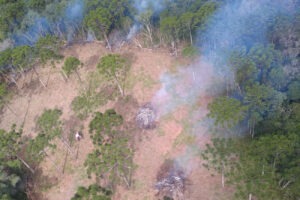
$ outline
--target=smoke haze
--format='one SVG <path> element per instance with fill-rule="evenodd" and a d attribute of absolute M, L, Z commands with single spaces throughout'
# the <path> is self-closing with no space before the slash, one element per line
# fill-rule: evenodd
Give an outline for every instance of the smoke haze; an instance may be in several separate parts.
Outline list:
<path fill-rule="evenodd" d="M 223 92 L 226 88 L 226 80 L 234 81 L 234 73 L 228 64 L 230 55 L 236 50 L 245 49 L 247 50 L 256 44 L 261 44 L 265 45 L 269 43 L 267 39 L 267 31 L 278 15 L 285 15 L 290 14 L 294 11 L 293 0 L 281 1 L 275 0 L 242 0 L 240 1 L 228 1 L 221 6 L 210 20 L 207 30 L 198 33 L 198 46 L 201 50 L 201 54 L 197 62 L 187 67 L 180 67 L 176 73 L 166 73 L 161 76 L 161 89 L 155 95 L 152 100 L 159 114 L 158 118 L 173 112 L 182 105 L 189 107 L 191 111 L 190 116 L 191 135 L 196 135 L 199 139 L 203 139 L 204 135 L 209 134 L 208 130 L 212 123 L 204 120 L 208 111 L 206 107 L 209 102 L 204 103 L 201 108 L 192 109 L 197 102 L 202 101 L 209 96 L 214 96 Z M 180 166 L 186 168 L 187 172 L 191 171 L 191 166 L 186 164 L 192 159 L 191 154 L 193 148 L 189 147 L 184 154 L 178 157 L 176 161 Z M 200 116 L 198 118 L 193 116 Z"/>
<path fill-rule="evenodd" d="M 160 12 L 163 11 L 167 2 L 162 0 L 134 0 L 134 5 L 133 5 L 137 12 L 137 13 L 134 20 L 135 20 L 133 25 L 130 29 L 128 34 L 126 38 L 128 40 L 130 40 L 141 30 L 142 26 L 139 21 L 138 18 L 144 13 L 149 10 L 155 15 L 159 15 Z"/>
<path fill-rule="evenodd" d="M 164 7 L 165 3 L 163 0 L 134 0 L 134 6 L 136 9 L 139 15 L 149 9 L 153 10 L 153 12 L 159 12 L 163 10 L 165 6 Z"/>
<path fill-rule="evenodd" d="M 267 29 L 273 22 L 274 18 L 278 15 L 287 14 L 292 4 L 293 6 L 293 0 L 284 1 L 260 0 L 244 0 L 240 1 L 229 1 L 219 8 L 215 15 L 210 20 L 210 24 L 207 30 L 198 34 L 198 44 L 201 51 L 198 62 L 186 67 L 180 67 L 175 74 L 169 73 L 163 74 L 161 78 L 161 89 L 157 92 L 153 98 L 153 104 L 156 105 L 161 115 L 167 114 L 173 111 L 179 106 L 185 104 L 193 105 L 199 97 L 209 94 L 218 93 L 225 88 L 223 81 L 234 78 L 232 69 L 228 65 L 229 56 L 236 50 L 244 48 L 248 49 L 256 44 L 267 44 L 268 40 L 266 39 Z"/>
<path fill-rule="evenodd" d="M 32 10 L 28 11 L 22 22 L 21 30 L 11 36 L 16 46 L 23 45 L 34 45 L 39 38 L 48 34 L 56 35 L 60 37 L 65 38 L 68 42 L 72 40 L 80 27 L 84 16 L 84 4 L 82 0 L 72 0 L 74 1 L 69 1 L 66 5 L 55 5 L 59 3 L 54 3 L 47 6 L 44 12 L 47 13 L 48 17 L 42 15 Z M 62 7 L 62 10 L 60 16 L 53 15 L 60 6 Z M 50 15 L 52 19 L 49 19 Z"/>

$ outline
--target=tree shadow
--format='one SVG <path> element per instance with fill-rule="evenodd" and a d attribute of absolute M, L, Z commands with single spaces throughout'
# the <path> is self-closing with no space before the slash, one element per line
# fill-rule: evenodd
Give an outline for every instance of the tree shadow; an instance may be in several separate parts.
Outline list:
<path fill-rule="evenodd" d="M 30 200 L 47 200 L 47 198 L 42 194 L 52 188 L 53 186 L 57 185 L 58 181 L 58 178 L 56 177 L 51 177 L 43 174 L 43 172 L 41 168 L 36 168 L 34 174 L 28 172 L 27 179 L 26 189 L 26 193 L 28 196 Z"/>

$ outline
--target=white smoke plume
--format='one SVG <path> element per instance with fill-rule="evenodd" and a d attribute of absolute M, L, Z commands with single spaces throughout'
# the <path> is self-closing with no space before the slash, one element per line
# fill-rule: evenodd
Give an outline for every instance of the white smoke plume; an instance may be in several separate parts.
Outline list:
<path fill-rule="evenodd" d="M 211 19 L 207 30 L 198 33 L 198 43 L 201 50 L 198 61 L 194 65 L 179 68 L 176 73 L 166 73 L 161 76 L 161 89 L 157 91 L 152 100 L 152 104 L 156 107 L 158 118 L 173 112 L 181 106 L 185 106 L 189 107 L 192 113 L 190 113 L 191 118 L 189 123 L 191 127 L 190 134 L 196 136 L 200 141 L 208 132 L 208 128 L 213 124 L 207 120 L 203 123 L 204 116 L 208 113 L 207 108 L 195 105 L 200 101 L 220 93 L 225 89 L 225 81 L 234 79 L 234 73 L 228 64 L 229 58 L 232 52 L 241 48 L 248 48 L 258 43 L 267 44 L 267 29 L 273 22 L 277 15 L 284 15 L 293 12 L 293 0 L 282 1 L 276 0 L 235 0 L 233 1 L 227 1 L 219 8 Z M 189 147 L 183 155 L 179 156 L 176 160 L 180 166 L 184 168 L 188 171 L 191 171 L 191 166 L 187 164 L 193 158 L 194 147 Z"/>

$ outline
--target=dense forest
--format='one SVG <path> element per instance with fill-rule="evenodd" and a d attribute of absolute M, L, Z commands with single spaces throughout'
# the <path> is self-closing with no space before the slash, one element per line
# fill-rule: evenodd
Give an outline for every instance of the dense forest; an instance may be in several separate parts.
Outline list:
<path fill-rule="evenodd" d="M 234 11 L 246 2 L 242 0 L 163 0 L 149 1 L 127 0 L 0 0 L 0 39 L 3 45 L 0 54 L 0 106 L 9 108 L 8 102 L 14 90 L 20 89 L 16 79 L 28 71 L 32 71 L 38 76 L 37 65 L 55 65 L 57 61 L 64 58 L 58 53 L 62 47 L 75 42 L 96 40 L 104 41 L 106 48 L 112 51 L 123 41 L 135 40 L 139 45 L 151 48 L 168 47 L 174 56 L 178 56 L 180 51 L 185 55 L 204 57 L 215 65 L 223 80 L 223 88 L 209 105 L 210 112 L 207 116 L 214 120 L 214 138 L 201 155 L 207 162 L 204 166 L 223 175 L 223 185 L 234 185 L 236 199 L 300 199 L 300 190 L 300 47 L 300 0 L 289 1 L 285 4 L 277 0 L 263 0 L 258 10 L 245 16 Z M 22 136 L 22 129 L 18 130 L 14 126 L 10 131 L 0 130 L 0 199 L 26 199 L 26 181 L 31 177 L 32 165 L 37 166 L 45 155 L 38 154 L 47 146 L 51 148 L 51 141 L 61 134 L 60 110 L 46 110 L 37 121 L 40 134 L 28 142 Z M 122 117 L 113 110 L 108 110 L 104 113 L 97 113 L 90 125 L 90 132 L 94 145 L 99 147 L 87 157 L 86 164 L 89 174 L 100 175 L 114 164 L 111 160 L 118 160 L 121 164 L 109 173 L 113 188 L 121 176 L 130 187 L 130 166 L 132 166 L 132 150 L 127 143 L 126 136 L 115 128 L 123 124 Z M 129 65 L 126 59 L 114 54 L 110 54 L 99 61 L 98 68 L 100 73 L 110 75 L 125 69 Z M 80 187 L 73 199 L 110 199 L 111 191 L 92 184 L 89 188 Z M 76 70 L 81 64 L 78 59 L 70 57 L 66 59 L 63 71 L 67 78 L 74 71 L 81 80 L 80 76 Z M 124 78 L 118 74 L 114 80 L 121 97 L 125 95 L 120 81 Z M 112 140 L 111 145 L 102 145 L 104 138 Z M 80 111 L 79 116 L 86 117 L 86 111 Z M 100 152 L 106 152 L 102 157 L 98 160 Z M 41 85 L 46 88 L 47 84 L 40 80 Z M 25 156 L 25 161 L 20 157 L 21 151 Z M 78 102 L 85 100 L 77 98 Z"/>
<path fill-rule="evenodd" d="M 233 14 L 231 20 L 235 21 L 234 17 L 240 17 L 236 26 L 228 31 L 236 36 L 230 36 L 228 45 L 217 45 L 218 50 L 217 55 L 222 58 L 212 59 L 220 65 L 220 69 L 226 74 L 224 91 L 209 105 L 209 116 L 215 119 L 217 138 L 213 139 L 213 143 L 207 146 L 207 150 L 201 154 L 208 161 L 206 167 L 215 169 L 221 173 L 225 181 L 235 186 L 237 199 L 255 198 L 260 199 L 299 199 L 299 167 L 300 163 L 299 156 L 300 139 L 299 134 L 299 93 L 300 89 L 299 80 L 299 4 L 294 6 L 295 10 L 287 8 L 280 4 L 267 2 L 262 4 L 260 8 L 250 15 L 253 22 L 249 22 L 247 16 Z M 246 26 L 246 30 L 238 31 L 240 25 Z M 228 36 L 220 36 L 221 39 L 227 39 Z M 232 38 L 237 39 L 230 45 Z M 271 6 L 265 10 L 263 6 Z M 284 9 L 290 10 L 288 15 Z"/>

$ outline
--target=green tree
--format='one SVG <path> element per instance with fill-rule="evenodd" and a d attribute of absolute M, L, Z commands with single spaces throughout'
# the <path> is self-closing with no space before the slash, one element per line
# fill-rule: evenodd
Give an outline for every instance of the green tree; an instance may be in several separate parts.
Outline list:
<path fill-rule="evenodd" d="M 89 176 L 94 173 L 98 176 L 108 177 L 110 180 L 113 188 L 119 181 L 124 181 L 129 188 L 131 184 L 131 174 L 133 169 L 132 158 L 133 154 L 132 150 L 129 145 L 127 137 L 124 132 L 121 131 L 121 126 L 123 122 L 122 116 L 118 115 L 114 110 L 108 110 L 104 113 L 96 113 L 96 115 L 89 125 L 90 129 L 91 138 L 95 146 L 95 150 L 90 154 L 88 156 L 85 162 L 85 166 L 87 167 L 87 171 Z"/>
<path fill-rule="evenodd" d="M 85 166 L 87 166 L 87 172 L 89 176 L 91 173 L 95 173 L 97 177 L 103 176 L 108 177 L 111 182 L 113 189 L 117 183 L 124 182 L 129 188 L 131 185 L 131 176 L 133 168 L 132 158 L 133 156 L 133 151 L 129 146 L 128 141 L 125 137 L 116 136 L 115 138 L 108 142 L 100 146 L 96 149 L 90 154 L 88 156 L 85 162 Z"/>
<path fill-rule="evenodd" d="M 209 21 L 209 19 L 216 10 L 218 6 L 218 4 L 216 2 L 212 1 L 208 1 L 201 5 L 201 6 L 197 11 L 195 14 L 196 14 L 196 23 L 195 21 L 197 28 L 199 28 L 201 30 L 205 30 L 206 26 Z"/>
<path fill-rule="evenodd" d="M 193 32 L 195 29 L 195 25 L 196 25 L 195 21 L 196 15 L 194 13 L 190 12 L 187 12 L 180 16 L 180 20 L 179 18 L 181 24 L 182 24 L 184 28 L 187 28 L 189 35 L 190 40 L 190 44 L 193 45 Z"/>
<path fill-rule="evenodd" d="M 27 3 L 27 4 L 29 8 L 39 12 L 41 12 L 45 9 L 47 2 L 46 0 L 29 0 Z"/>
<path fill-rule="evenodd" d="M 288 85 L 288 89 L 287 94 L 289 99 L 293 101 L 299 100 L 300 98 L 300 81 L 294 81 Z"/>
<path fill-rule="evenodd" d="M 138 21 L 142 24 L 143 28 L 143 30 L 144 34 L 149 41 L 150 41 L 150 45 L 153 45 L 153 34 L 154 28 L 152 22 L 153 14 L 154 14 L 153 10 L 149 9 L 147 9 L 147 10 L 140 14 L 137 18 Z"/>
<path fill-rule="evenodd" d="M 22 187 L 23 181 L 20 176 L 20 175 L 14 172 L 10 171 L 7 170 L 9 169 L 4 169 L 4 167 L 0 165 L 0 199 L 3 200 L 13 200 L 22 199 L 27 200 L 27 197 Z"/>
<path fill-rule="evenodd" d="M 85 1 L 86 7 L 87 12 L 91 11 L 96 10 L 100 8 L 105 9 L 109 12 L 112 17 L 112 28 L 124 28 L 124 24 L 126 26 L 127 19 L 130 18 L 133 12 L 132 4 L 131 0 L 104 0 L 100 1 L 94 0 L 87 0 Z"/>
<path fill-rule="evenodd" d="M 246 115 L 247 107 L 243 105 L 240 101 L 233 98 L 227 97 L 217 97 L 208 107 L 210 111 L 210 112 L 208 116 L 215 119 L 215 124 L 218 125 L 222 125 L 220 126 L 231 128 L 237 125 L 241 121 L 245 119 Z"/>
<path fill-rule="evenodd" d="M 245 55 L 244 50 L 240 50 L 239 52 L 235 52 L 231 54 L 230 60 L 230 64 L 232 68 L 235 72 L 235 80 L 238 85 L 239 91 L 243 95 L 244 95 L 246 86 L 247 87 L 251 87 L 255 82 L 257 82 L 258 75 L 258 71 L 254 62 Z"/>
<path fill-rule="evenodd" d="M 4 168 L 8 167 L 13 169 L 17 169 L 21 167 L 21 165 L 22 161 L 18 155 L 18 154 L 21 149 L 21 136 L 22 132 L 20 131 L 16 131 L 15 126 L 13 126 L 10 132 L 6 132 L 5 130 L 0 129 L 0 145 L 1 149 L 0 156 L 1 164 Z"/>
<path fill-rule="evenodd" d="M 101 74 L 97 71 L 88 74 L 86 80 L 83 84 L 82 88 L 84 88 L 80 90 L 80 95 L 74 98 L 71 104 L 72 108 L 72 109 L 75 113 L 80 119 L 85 119 L 99 107 L 99 106 L 104 105 L 110 100 L 113 101 L 117 95 L 118 91 L 115 86 L 108 85 L 107 86 L 106 81 Z"/>
<path fill-rule="evenodd" d="M 50 34 L 47 35 L 39 38 L 35 45 L 35 52 L 40 63 L 41 62 L 42 64 L 46 64 L 48 61 L 53 62 L 56 60 L 61 59 L 62 57 L 58 52 L 62 45 L 62 43 L 58 37 L 57 36 L 49 35 Z"/>
<path fill-rule="evenodd" d="M 1 0 L 0 3 L 1 14 L 0 15 L 0 28 L 1 26 L 0 33 L 0 40 L 2 40 L 15 31 L 19 26 L 20 22 L 22 18 L 25 14 L 25 1 L 21 0 L 12 1 L 8 0 Z"/>
<path fill-rule="evenodd" d="M 43 134 L 48 135 L 48 137 L 53 138 L 61 134 L 61 126 L 62 122 L 59 119 L 62 114 L 62 111 L 57 109 L 46 109 L 42 114 L 37 120 L 37 128 L 39 132 Z"/>
<path fill-rule="evenodd" d="M 256 67 L 259 71 L 260 76 L 259 79 L 260 84 L 266 84 L 268 79 L 269 72 L 272 68 L 273 67 L 281 63 L 281 57 L 278 51 L 274 49 L 274 45 L 263 46 L 265 45 L 254 45 L 250 50 L 248 54 L 249 58 L 254 62 Z"/>
<path fill-rule="evenodd" d="M 290 115 L 286 118 L 283 121 L 284 126 L 284 130 L 285 130 L 289 132 L 297 132 L 298 129 L 299 131 L 300 125 L 300 104 L 298 103 L 293 103 L 289 105 L 289 107 Z"/>
<path fill-rule="evenodd" d="M 206 149 L 201 153 L 201 157 L 207 162 L 203 164 L 203 166 L 210 170 L 212 170 L 216 172 L 221 174 L 222 176 L 221 182 L 223 187 L 225 186 L 225 178 L 230 174 L 230 170 L 232 166 L 235 166 L 235 159 L 233 159 L 237 156 L 233 153 L 235 149 L 236 143 L 236 141 L 232 139 L 214 138 L 212 140 L 212 144 L 206 144 Z"/>
<path fill-rule="evenodd" d="M 116 84 L 117 84 L 119 90 L 122 97 L 125 95 L 125 90 L 124 92 L 126 77 L 128 72 L 130 68 L 130 64 L 128 60 L 120 55 L 116 54 L 108 54 L 100 59 L 100 61 L 97 66 L 97 68 L 101 74 L 104 74 L 107 78 L 111 80 Z"/>
<path fill-rule="evenodd" d="M 265 85 L 271 87 L 276 90 L 281 90 L 286 87 L 288 80 L 286 76 L 282 67 L 282 60 L 279 51 L 275 50 L 273 45 L 253 45 L 248 52 L 245 48 L 240 48 L 236 51 L 231 54 L 230 59 L 230 64 L 235 73 L 235 79 L 241 94 L 244 95 L 246 88 L 251 88 L 254 84 L 258 84 Z"/>
<path fill-rule="evenodd" d="M 99 35 L 104 38 L 106 42 L 109 49 L 111 50 L 111 46 L 108 38 L 108 34 L 111 32 L 114 21 L 113 15 L 109 11 L 109 10 L 105 8 L 100 7 L 95 10 L 93 10 L 88 13 L 85 18 L 85 23 L 87 27 L 91 29 L 98 35 Z"/>
<path fill-rule="evenodd" d="M 103 143 L 103 139 L 105 136 L 112 137 L 117 134 L 117 128 L 123 123 L 123 119 L 121 115 L 117 114 L 114 110 L 108 109 L 105 113 L 101 113 L 99 112 L 95 113 L 95 116 L 89 125 L 89 131 L 91 135 L 91 140 L 92 138 L 94 145 L 98 145 Z"/>
<path fill-rule="evenodd" d="M 16 73 L 13 67 L 12 62 L 12 49 L 9 48 L 1 52 L 0 53 L 0 73 L 3 79 L 5 79 L 9 82 L 11 82 L 11 81 L 15 84 L 18 89 L 19 87 L 14 75 L 17 75 L 14 73 Z"/>
<path fill-rule="evenodd" d="M 41 116 L 37 119 L 37 126 L 38 134 L 34 139 L 30 140 L 27 146 L 26 151 L 26 155 L 29 160 L 35 163 L 41 162 L 40 161 L 47 155 L 44 148 L 48 147 L 54 148 L 56 147 L 55 145 L 51 143 L 56 137 L 61 136 L 62 130 L 62 123 L 59 119 L 63 112 L 57 109 L 52 109 L 54 110 L 48 109 L 50 110 L 45 110 Z"/>
<path fill-rule="evenodd" d="M 51 66 L 48 76 L 46 84 L 47 85 L 50 78 L 51 73 L 52 69 L 56 67 L 55 62 L 63 58 L 63 56 L 59 53 L 60 47 L 61 49 L 62 44 L 61 40 L 56 36 L 50 35 L 49 34 L 45 36 L 39 38 L 35 45 L 35 49 L 34 49 L 36 57 L 36 61 L 41 64 L 44 65 L 48 63 L 52 65 Z M 36 72 L 35 67 L 33 68 Z M 38 76 L 37 72 L 36 73 Z"/>
<path fill-rule="evenodd" d="M 21 167 L 23 163 L 32 173 L 33 171 L 29 165 L 21 158 L 20 154 L 22 146 L 21 135 L 23 130 L 16 131 L 16 127 L 14 125 L 11 130 L 8 132 L 4 130 L 0 129 L 0 199 L 27 199 L 26 195 L 22 186 L 24 183 L 23 176 L 27 172 Z"/>
<path fill-rule="evenodd" d="M 82 64 L 79 59 L 78 59 L 75 57 L 68 57 L 65 61 L 63 66 L 62 68 L 64 72 L 65 72 L 68 77 L 69 77 L 72 72 L 75 72 L 80 82 L 82 82 L 82 81 L 78 72 L 78 69 L 81 64 L 82 66 Z"/>
<path fill-rule="evenodd" d="M 13 125 L 10 132 L 7 132 L 3 130 L 0 130 L 0 140 L 1 138 L 0 145 L 1 149 L 0 156 L 1 166 L 3 166 L 5 170 L 7 168 L 16 171 L 21 169 L 21 162 L 25 166 L 33 173 L 34 173 L 33 169 L 30 167 L 28 163 L 19 156 L 22 146 L 21 136 L 22 134 L 22 130 L 16 131 L 16 127 L 17 126 Z"/>
<path fill-rule="evenodd" d="M 36 58 L 34 52 L 33 53 L 33 48 L 25 45 L 26 46 L 19 46 L 14 48 L 11 55 L 13 67 L 14 66 L 19 68 L 21 73 L 23 74 L 25 69 L 31 69 L 31 67 L 37 76 L 41 84 L 45 87 L 47 87 L 46 86 L 40 78 L 40 77 L 37 71 L 36 70 L 34 63 Z"/>
<path fill-rule="evenodd" d="M 165 36 L 168 40 L 171 40 L 171 44 L 173 49 L 174 49 L 176 57 L 177 55 L 177 44 L 179 39 L 180 25 L 179 21 L 180 22 L 176 16 L 169 16 L 162 19 L 161 18 L 160 25 L 160 29 L 161 31 Z"/>
<path fill-rule="evenodd" d="M 7 103 L 8 91 L 5 83 L 0 83 L 0 107 L 1 109 L 4 104 L 12 113 L 16 115 L 16 114 L 10 107 Z"/>
<path fill-rule="evenodd" d="M 73 200 L 111 200 L 111 195 L 112 195 L 111 191 L 108 190 L 97 185 L 98 184 L 92 184 L 94 185 L 90 185 L 88 188 L 82 187 L 78 187 L 76 194 L 70 199 Z"/>
<path fill-rule="evenodd" d="M 74 98 L 71 104 L 72 108 L 72 109 L 80 119 L 86 119 L 89 115 L 89 113 L 91 113 L 102 103 L 100 94 L 99 93 L 95 93 L 89 90 Z M 105 102 L 107 101 L 102 101 Z"/>
<path fill-rule="evenodd" d="M 164 2 L 166 8 L 162 11 L 160 15 L 159 22 L 153 20 L 152 24 L 159 24 L 160 26 L 158 27 L 163 34 L 167 40 L 171 40 L 171 44 L 175 42 L 179 43 L 179 40 L 185 40 L 188 38 L 191 45 L 195 42 L 193 40 L 193 36 L 197 30 L 204 30 L 208 22 L 210 16 L 213 14 L 217 7 L 217 2 L 199 0 L 193 1 L 189 1 L 177 0 L 179 1 L 168 2 L 168 3 Z M 153 18 L 155 20 L 155 12 Z"/>
<path fill-rule="evenodd" d="M 294 55 L 290 55 L 292 51 L 287 50 L 295 47 L 294 39 L 290 36 L 295 34 L 295 28 L 290 28 L 296 19 L 295 17 L 285 15 L 279 17 L 280 23 L 272 24 L 279 19 L 274 17 L 268 22 L 272 44 L 263 43 L 259 43 L 252 46 L 242 47 L 237 47 L 235 51 L 231 56 L 229 60 L 229 64 L 234 72 L 234 77 L 238 86 L 230 91 L 228 95 L 240 100 L 240 106 L 247 108 L 244 119 L 248 121 L 248 126 L 251 136 L 245 134 L 246 130 L 240 130 L 240 134 L 244 134 L 243 137 L 233 138 L 215 138 L 207 147 L 203 154 L 203 158 L 208 161 L 205 166 L 222 174 L 223 181 L 233 185 L 235 189 L 236 199 L 298 199 L 300 195 L 298 190 L 300 182 L 297 178 L 300 172 L 299 168 L 300 164 L 299 154 L 300 144 L 300 138 L 298 133 L 300 117 L 300 110 L 298 94 L 298 72 L 294 73 L 295 67 L 298 62 Z M 220 121 L 235 119 L 233 115 L 225 109 L 229 105 L 220 101 L 217 105 L 211 106 L 220 99 L 229 97 L 218 97 L 209 107 L 211 113 L 220 114 L 215 111 L 224 111 L 218 116 Z M 253 34 L 247 29 L 242 35 L 242 40 L 254 41 Z M 254 24 L 259 21 L 254 15 L 246 23 Z M 257 27 L 252 25 L 250 29 Z M 232 104 L 234 108 L 238 106 Z M 256 30 L 249 30 L 252 32 Z"/>
<path fill-rule="evenodd" d="M 12 51 L 11 58 L 12 58 L 12 62 L 13 66 L 18 67 L 20 70 L 22 74 L 25 69 L 26 68 L 30 68 L 33 63 L 33 49 L 29 46 L 17 46 L 19 47 L 15 47 Z"/>
<path fill-rule="evenodd" d="M 7 76 L 6 73 L 8 70 L 8 69 L 12 67 L 12 61 L 11 54 L 12 52 L 10 48 L 9 48 L 5 50 L 0 52 L 0 72 L 3 77 L 6 77 Z"/>
<path fill-rule="evenodd" d="M 236 190 L 235 195 L 236 199 L 245 199 L 251 196 L 260 199 L 297 199 L 299 196 L 299 192 L 296 188 L 300 183 L 297 179 L 300 171 L 298 166 L 300 162 L 298 154 L 300 141 L 299 135 L 292 133 L 284 135 L 271 134 L 255 139 L 244 139 L 242 140 L 238 139 L 234 140 L 230 139 L 214 139 L 212 144 L 207 145 L 207 148 L 202 155 L 204 159 L 208 161 L 205 166 L 223 173 L 225 178 L 227 179 L 227 183 L 235 186 Z"/>
<path fill-rule="evenodd" d="M 270 116 L 275 113 L 282 108 L 282 104 L 286 98 L 285 94 L 279 92 L 268 86 L 256 84 L 255 83 L 252 87 L 248 87 L 246 88 L 246 92 L 243 103 L 248 106 L 249 122 L 250 131 L 250 135 L 254 136 L 254 129 L 256 124 L 261 121 L 265 118 Z"/>

